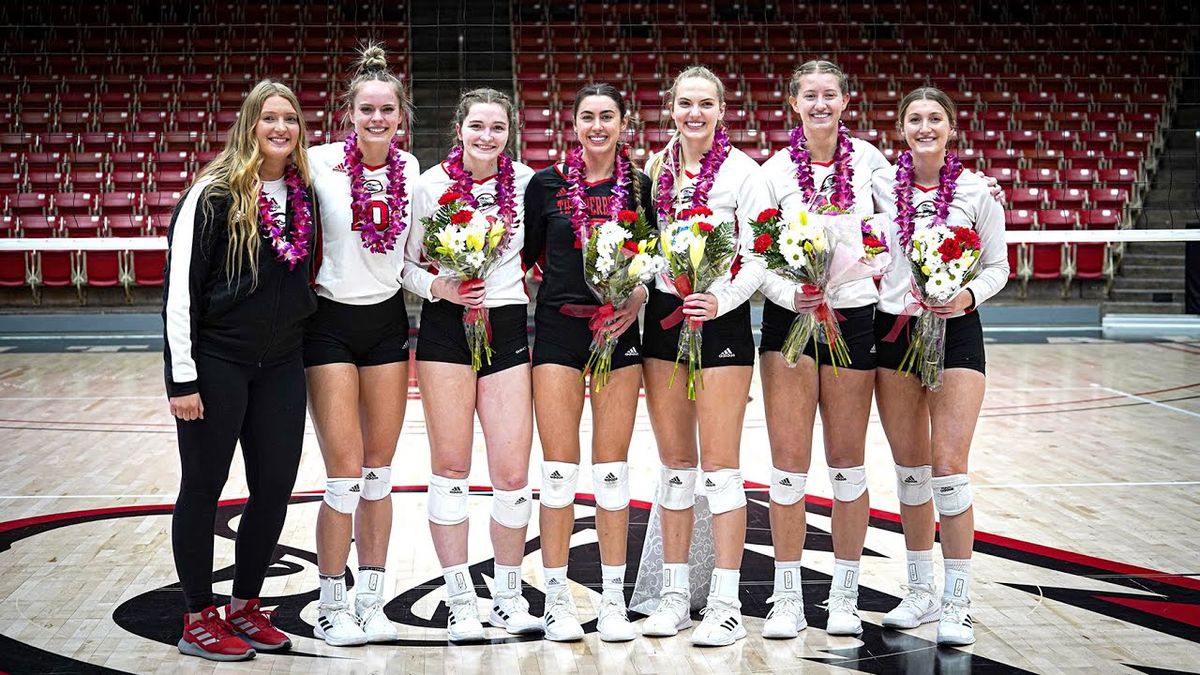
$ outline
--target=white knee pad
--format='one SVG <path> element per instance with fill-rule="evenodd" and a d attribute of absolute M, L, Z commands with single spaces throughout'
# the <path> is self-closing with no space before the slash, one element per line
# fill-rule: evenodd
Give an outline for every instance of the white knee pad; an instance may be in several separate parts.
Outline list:
<path fill-rule="evenodd" d="M 544 461 L 542 465 L 542 488 L 540 494 L 540 501 L 542 505 L 551 508 L 564 508 L 574 503 L 579 468 L 577 464 L 552 461 Z"/>
<path fill-rule="evenodd" d="M 924 504 L 934 497 L 931 485 L 932 469 L 930 465 L 911 467 L 895 465 L 897 480 L 897 493 L 901 504 L 911 506 L 919 506 Z"/>
<path fill-rule="evenodd" d="M 943 516 L 955 516 L 964 512 L 972 505 L 972 496 L 968 474 L 955 474 L 947 476 L 936 476 L 931 479 L 934 504 L 937 511 Z"/>
<path fill-rule="evenodd" d="M 865 466 L 840 468 L 829 467 L 828 470 L 834 496 L 837 501 L 852 502 L 859 498 L 866 490 L 866 479 Z"/>
<path fill-rule="evenodd" d="M 494 488 L 491 509 L 491 516 L 496 522 L 505 527 L 513 529 L 518 529 L 526 527 L 530 521 L 532 510 L 532 488 L 527 485 L 515 490 L 507 491 Z"/>
<path fill-rule="evenodd" d="M 327 478 L 323 501 L 336 511 L 345 514 L 353 514 L 357 507 L 362 491 L 362 482 L 360 478 Z"/>
<path fill-rule="evenodd" d="M 628 463 L 623 461 L 594 464 L 592 468 L 593 488 L 597 505 L 601 508 L 610 511 L 619 511 L 628 507 L 630 500 L 630 495 L 628 473 Z"/>
<path fill-rule="evenodd" d="M 390 495 L 392 490 L 391 477 L 391 468 L 387 466 L 374 468 L 364 467 L 362 471 L 362 499 L 370 501 L 379 501 Z"/>
<path fill-rule="evenodd" d="M 693 468 L 675 469 L 663 466 L 660 473 L 660 484 L 658 494 L 658 503 L 663 508 L 671 510 L 684 510 L 694 506 L 696 489 L 697 471 Z"/>
<path fill-rule="evenodd" d="M 435 474 L 430 476 L 428 499 L 428 519 L 432 522 L 439 525 L 456 525 L 467 520 L 469 509 L 469 482 L 465 479 L 455 479 L 443 477 Z"/>
<path fill-rule="evenodd" d="M 743 481 L 740 470 L 734 469 L 722 469 L 703 473 L 705 491 L 711 512 L 715 515 L 732 511 L 747 505 Z"/>
<path fill-rule="evenodd" d="M 771 502 L 786 506 L 795 504 L 803 500 L 805 494 L 807 475 L 803 473 L 786 472 L 773 467 L 769 495 Z"/>

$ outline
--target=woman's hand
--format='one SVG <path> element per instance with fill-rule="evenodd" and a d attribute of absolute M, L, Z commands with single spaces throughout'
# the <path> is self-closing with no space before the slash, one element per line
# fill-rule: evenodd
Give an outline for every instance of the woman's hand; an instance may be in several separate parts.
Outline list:
<path fill-rule="evenodd" d="M 695 322 L 701 322 L 713 319 L 717 316 L 718 303 L 716 297 L 710 293 L 694 293 L 684 297 L 683 308 L 683 313 L 688 320 Z"/>
<path fill-rule="evenodd" d="M 1005 203 L 1005 195 L 1003 190 L 1000 186 L 998 181 L 995 177 L 979 172 L 977 172 L 986 182 L 991 196 L 997 203 L 1003 206 Z"/>
<path fill-rule="evenodd" d="M 796 290 L 793 301 L 796 312 L 800 314 L 812 314 L 825 300 L 824 292 L 818 288 L 814 293 L 808 293 L 804 290 L 808 285 L 799 285 Z"/>
<path fill-rule="evenodd" d="M 966 311 L 973 304 L 973 296 L 968 289 L 963 288 L 948 302 L 943 305 L 931 305 L 930 310 L 939 317 L 948 318 L 956 314 Z"/>
<path fill-rule="evenodd" d="M 644 286 L 638 286 L 630 297 L 620 307 L 616 308 L 614 314 L 606 321 L 606 331 L 614 338 L 621 336 L 629 327 L 635 323 L 641 307 L 648 297 L 648 289 Z"/>
<path fill-rule="evenodd" d="M 199 393 L 195 393 L 188 395 L 169 398 L 169 406 L 171 414 L 180 420 L 191 421 L 204 418 L 204 407 Z"/>
<path fill-rule="evenodd" d="M 445 277 L 440 277 L 433 282 L 430 290 L 434 297 L 474 309 L 482 308 L 485 298 L 485 282 L 480 279 L 471 279 L 460 281 L 456 279 Z"/>

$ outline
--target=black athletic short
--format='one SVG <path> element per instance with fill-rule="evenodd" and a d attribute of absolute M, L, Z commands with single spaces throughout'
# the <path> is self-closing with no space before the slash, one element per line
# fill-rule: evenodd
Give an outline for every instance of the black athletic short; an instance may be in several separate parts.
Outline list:
<path fill-rule="evenodd" d="M 946 330 L 944 368 L 965 368 L 985 373 L 985 354 L 982 325 L 977 312 L 971 312 L 962 316 L 946 320 Z M 878 367 L 898 370 L 910 341 L 910 336 L 916 321 L 916 317 L 906 317 L 906 324 L 894 342 L 887 342 L 883 339 L 892 329 L 897 319 L 896 315 L 875 311 L 875 330 Z"/>
<path fill-rule="evenodd" d="M 875 308 L 874 304 L 860 307 L 837 309 L 842 318 L 838 323 L 851 360 L 848 368 L 858 370 L 873 370 L 876 366 L 874 320 Z M 764 303 L 759 352 L 779 352 L 798 314 L 768 300 Z M 832 355 L 828 344 L 820 343 L 820 365 L 832 365 Z M 810 338 L 802 353 L 815 361 L 817 341 Z"/>
<path fill-rule="evenodd" d="M 425 301 L 422 306 L 415 360 L 460 364 L 470 366 L 472 361 L 463 323 L 465 306 L 442 300 L 437 302 Z M 489 308 L 488 315 L 492 330 L 491 346 L 493 351 L 490 365 L 484 357 L 482 368 L 477 373 L 479 378 L 530 362 L 526 304 Z"/>
<path fill-rule="evenodd" d="M 751 312 L 748 300 L 719 318 L 704 322 L 701 334 L 702 367 L 707 368 L 726 366 L 753 366 L 755 357 L 755 350 L 751 326 Z M 682 305 L 682 299 L 652 288 L 645 311 L 645 325 L 643 333 L 643 357 L 675 362 L 678 354 L 678 344 L 682 323 L 664 331 L 659 322 Z"/>
<path fill-rule="evenodd" d="M 409 360 L 409 323 L 402 290 L 385 301 L 370 305 L 354 305 L 342 303 L 318 296 L 318 310 L 308 319 L 305 329 L 303 352 L 304 367 L 309 367 L 335 363 L 350 363 L 360 367 L 379 365 L 398 362 L 405 363 Z"/>
<path fill-rule="evenodd" d="M 535 327 L 533 353 L 533 365 L 554 364 L 570 367 L 582 372 L 588 361 L 593 334 L 588 326 L 589 318 L 567 316 L 561 313 L 559 307 L 538 305 L 535 311 Z M 640 365 L 642 360 L 642 349 L 639 326 L 636 320 L 618 339 L 612 355 L 611 366 L 612 370 L 634 365 Z"/>

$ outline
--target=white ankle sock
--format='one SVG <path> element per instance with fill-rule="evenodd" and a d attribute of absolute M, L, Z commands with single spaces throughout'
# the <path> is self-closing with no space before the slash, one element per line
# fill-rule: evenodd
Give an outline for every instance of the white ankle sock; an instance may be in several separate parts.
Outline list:
<path fill-rule="evenodd" d="M 773 595 L 778 595 L 786 593 L 791 593 L 802 596 L 801 573 L 801 561 L 780 561 L 776 560 L 775 565 Z"/>
<path fill-rule="evenodd" d="M 835 560 L 830 593 L 858 597 L 860 561 Z"/>

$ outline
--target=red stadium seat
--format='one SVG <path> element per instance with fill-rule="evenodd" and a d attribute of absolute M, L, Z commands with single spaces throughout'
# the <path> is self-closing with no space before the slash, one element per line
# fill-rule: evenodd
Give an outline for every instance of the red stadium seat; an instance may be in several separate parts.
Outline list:
<path fill-rule="evenodd" d="M 44 215 L 49 207 L 49 199 L 46 192 L 32 192 L 9 195 L 6 208 L 8 212 L 19 217 L 26 215 Z"/>
<path fill-rule="evenodd" d="M 166 251 L 134 251 L 130 253 L 133 259 L 132 268 L 132 276 L 134 283 L 140 286 L 162 286 L 164 279 L 164 269 L 166 258 Z"/>
<path fill-rule="evenodd" d="M 1054 169 L 1042 168 L 1040 169 L 1034 169 L 1022 170 L 1018 172 L 1018 179 L 1020 183 L 1032 186 L 1053 187 L 1059 180 L 1059 172 Z"/>
<path fill-rule="evenodd" d="M 1035 210 L 1041 208 L 1045 203 L 1046 190 L 1038 187 L 1020 188 L 1014 188 L 1008 191 L 1008 197 L 1010 202 L 1014 208 Z"/>
<path fill-rule="evenodd" d="M 1031 210 L 1022 208 L 1005 209 L 1005 226 L 1007 230 L 1028 230 L 1033 228 L 1036 223 L 1035 212 Z"/>
<path fill-rule="evenodd" d="M 1085 189 L 1077 188 L 1050 188 L 1047 192 L 1047 198 L 1049 202 L 1054 208 L 1065 209 L 1073 209 L 1077 210 L 1083 208 L 1087 199 L 1087 193 Z"/>
<path fill-rule="evenodd" d="M 1119 210 L 1124 208 L 1129 199 L 1129 192 L 1126 188 L 1110 187 L 1104 188 L 1094 188 L 1088 190 L 1088 200 L 1090 205 L 1094 208 L 1105 208 Z"/>
<path fill-rule="evenodd" d="M 1114 229 L 1120 227 L 1122 223 L 1122 214 L 1120 210 L 1108 209 L 1090 209 L 1079 212 L 1079 219 L 1081 226 L 1086 229 Z"/>
<path fill-rule="evenodd" d="M 1040 227 L 1044 229 L 1053 230 L 1076 229 L 1078 225 L 1076 212 L 1068 209 L 1050 209 L 1037 212 L 1037 221 Z"/>
<path fill-rule="evenodd" d="M 94 197 L 92 192 L 64 192 L 51 195 L 52 209 L 57 213 L 62 214 L 83 215 L 91 213 L 94 208 Z"/>
<path fill-rule="evenodd" d="M 1030 258 L 1032 263 L 1031 278 L 1037 280 L 1057 279 L 1061 277 L 1065 263 L 1065 246 L 1061 243 L 1031 244 Z"/>

